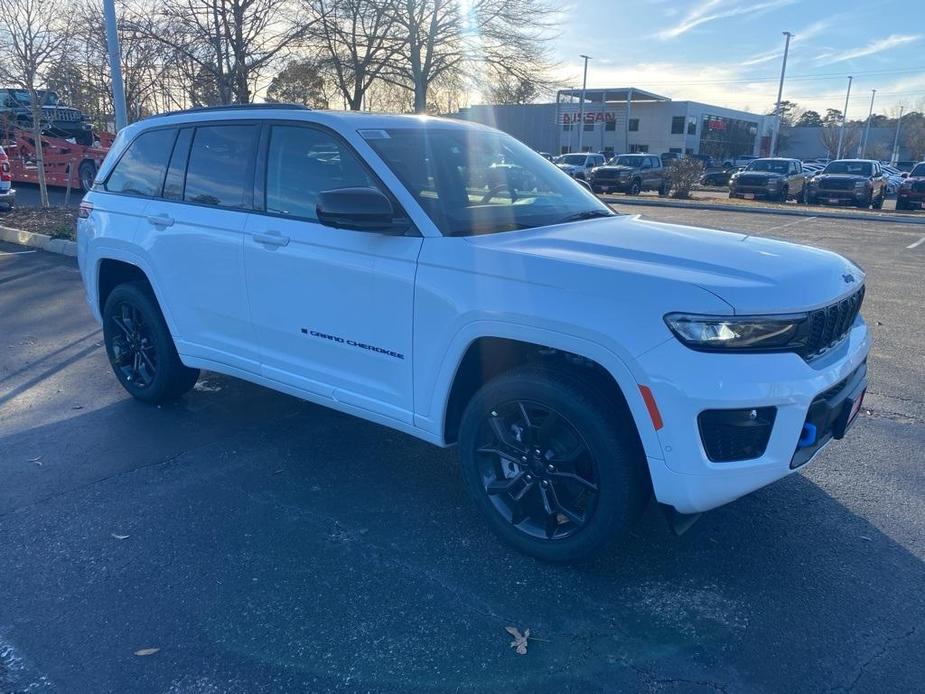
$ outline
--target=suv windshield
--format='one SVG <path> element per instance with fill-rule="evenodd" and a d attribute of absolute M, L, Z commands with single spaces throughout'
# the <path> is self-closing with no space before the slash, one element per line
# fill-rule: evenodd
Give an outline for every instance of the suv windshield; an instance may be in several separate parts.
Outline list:
<path fill-rule="evenodd" d="M 555 159 L 555 164 L 580 165 L 584 165 L 588 156 L 584 154 L 566 154 L 560 156 Z"/>
<path fill-rule="evenodd" d="M 614 165 L 625 166 L 635 168 L 640 168 L 646 157 L 641 156 L 618 156 L 610 161 L 610 165 Z"/>
<path fill-rule="evenodd" d="M 916 177 L 925 177 L 925 164 L 919 164 L 914 167 L 909 175 Z"/>
<path fill-rule="evenodd" d="M 788 174 L 790 164 L 789 160 L 784 160 L 768 159 L 766 160 L 756 160 L 748 164 L 745 171 L 758 171 L 771 172 L 781 174 Z"/>
<path fill-rule="evenodd" d="M 444 235 L 473 235 L 544 226 L 575 219 L 614 215 L 612 211 L 584 188 L 532 150 L 508 135 L 488 131 L 448 128 L 402 128 L 372 131 L 366 140 L 415 198 Z M 505 161 L 505 166 L 497 166 L 497 161 Z"/>
<path fill-rule="evenodd" d="M 868 162 L 835 161 L 828 164 L 822 173 L 831 174 L 847 174 L 863 176 L 867 177 L 872 175 L 872 165 Z"/>

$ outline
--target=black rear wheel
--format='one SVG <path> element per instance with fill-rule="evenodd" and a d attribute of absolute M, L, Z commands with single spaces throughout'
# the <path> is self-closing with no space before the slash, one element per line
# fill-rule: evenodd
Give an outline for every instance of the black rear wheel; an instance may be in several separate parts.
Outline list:
<path fill-rule="evenodd" d="M 183 365 L 178 356 L 171 336 L 151 290 L 145 283 L 131 282 L 117 286 L 107 298 L 103 313 L 103 328 L 106 350 L 114 372 L 122 386 L 135 398 L 152 403 L 160 403 L 172 401 L 193 387 L 199 375 L 199 371 Z"/>
<path fill-rule="evenodd" d="M 85 192 L 88 192 L 91 188 L 95 179 L 97 168 L 94 162 L 90 161 L 83 161 L 78 168 L 78 175 L 81 189 Z"/>
<path fill-rule="evenodd" d="M 460 431 L 460 452 L 464 479 L 470 494 L 496 534 L 522 552 L 552 562 L 581 560 L 598 553 L 623 534 L 639 516 L 648 497 L 649 487 L 644 458 L 635 429 L 625 404 L 599 394 L 592 385 L 565 373 L 536 369 L 520 369 L 501 376 L 482 387 L 466 409 Z"/>

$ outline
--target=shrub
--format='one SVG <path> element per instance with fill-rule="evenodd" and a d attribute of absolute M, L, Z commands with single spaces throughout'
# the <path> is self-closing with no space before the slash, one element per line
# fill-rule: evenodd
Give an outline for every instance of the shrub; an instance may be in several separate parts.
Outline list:
<path fill-rule="evenodd" d="M 702 162 L 696 159 L 688 158 L 672 161 L 668 169 L 667 175 L 671 192 L 671 197 L 682 199 L 686 199 L 690 197 L 690 193 L 694 185 L 698 182 L 703 170 L 703 166 Z"/>

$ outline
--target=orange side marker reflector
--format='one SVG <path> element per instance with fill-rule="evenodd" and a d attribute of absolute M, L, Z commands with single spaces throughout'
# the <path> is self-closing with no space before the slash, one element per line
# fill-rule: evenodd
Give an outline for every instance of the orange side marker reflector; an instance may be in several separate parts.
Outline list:
<path fill-rule="evenodd" d="M 652 393 L 648 386 L 640 385 L 639 389 L 647 408 L 654 427 L 657 431 L 663 428 L 663 421 Z"/>

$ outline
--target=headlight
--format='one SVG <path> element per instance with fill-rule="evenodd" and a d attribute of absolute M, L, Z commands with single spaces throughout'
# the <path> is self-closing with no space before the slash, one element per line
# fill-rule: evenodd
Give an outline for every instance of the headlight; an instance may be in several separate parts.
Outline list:
<path fill-rule="evenodd" d="M 806 344 L 809 335 L 807 313 L 764 316 L 708 316 L 692 314 L 672 313 L 664 317 L 666 324 L 682 343 L 694 350 L 720 352 L 762 351 L 797 351 Z"/>

